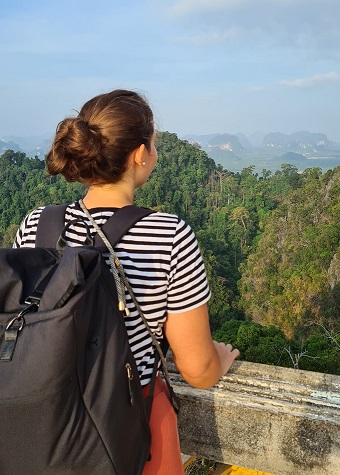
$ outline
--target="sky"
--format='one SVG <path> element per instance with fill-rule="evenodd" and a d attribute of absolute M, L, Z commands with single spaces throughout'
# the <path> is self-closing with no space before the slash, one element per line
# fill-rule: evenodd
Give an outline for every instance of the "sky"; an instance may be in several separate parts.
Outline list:
<path fill-rule="evenodd" d="M 91 97 L 116 88 L 134 89 L 146 95 L 153 109 L 157 128 L 184 136 L 188 134 L 237 133 L 242 132 L 249 137 L 257 131 L 291 133 L 303 130 L 325 133 L 330 140 L 340 141 L 340 0 L 57 0 L 2 0 L 0 16 L 0 137 L 10 136 L 51 135 L 60 120 L 75 113 Z"/>

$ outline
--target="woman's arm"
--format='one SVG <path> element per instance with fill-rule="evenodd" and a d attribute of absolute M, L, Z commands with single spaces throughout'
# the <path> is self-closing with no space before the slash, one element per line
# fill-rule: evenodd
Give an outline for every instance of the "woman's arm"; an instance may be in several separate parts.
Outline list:
<path fill-rule="evenodd" d="M 203 388 L 208 388 L 214 385 L 222 375 L 226 373 L 235 359 L 239 355 L 239 351 L 228 344 L 218 343 L 212 340 L 209 324 L 208 306 L 204 304 L 193 310 L 176 314 L 169 314 L 164 327 L 166 337 L 172 350 L 174 361 L 179 371 L 185 380 L 194 387 Z"/>

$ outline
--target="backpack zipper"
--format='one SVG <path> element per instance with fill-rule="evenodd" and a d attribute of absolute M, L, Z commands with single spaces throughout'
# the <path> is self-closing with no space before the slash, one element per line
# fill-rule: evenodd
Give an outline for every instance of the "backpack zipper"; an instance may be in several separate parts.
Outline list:
<path fill-rule="evenodd" d="M 133 374 L 131 366 L 129 363 L 126 363 L 125 366 L 127 372 L 128 382 L 128 387 L 129 391 L 130 401 L 131 406 L 134 406 L 135 402 L 135 399 L 132 384 L 133 378 Z"/>

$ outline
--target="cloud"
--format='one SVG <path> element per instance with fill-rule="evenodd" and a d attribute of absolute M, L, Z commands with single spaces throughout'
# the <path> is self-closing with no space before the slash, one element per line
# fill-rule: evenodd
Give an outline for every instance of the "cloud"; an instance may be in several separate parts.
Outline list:
<path fill-rule="evenodd" d="M 259 93 L 264 91 L 267 89 L 263 86 L 251 86 L 247 88 L 247 91 L 250 93 Z"/>
<path fill-rule="evenodd" d="M 192 34 L 186 33 L 182 35 L 175 37 L 174 40 L 175 42 L 184 43 L 190 43 L 194 45 L 205 45 L 215 43 L 227 43 L 231 41 L 242 39 L 250 36 L 251 32 L 243 29 L 235 27 L 233 27 L 226 29 L 217 29 L 213 31 L 204 31 Z"/>
<path fill-rule="evenodd" d="M 306 78 L 291 80 L 283 80 L 279 82 L 280 85 L 285 86 L 292 88 L 304 88 L 313 87 L 321 85 L 330 84 L 340 83 L 340 74 L 333 71 L 328 73 L 314 75 Z"/>
<path fill-rule="evenodd" d="M 239 4 L 247 3 L 247 0 L 196 0 L 176 0 L 169 8 L 169 13 L 175 16 L 180 16 L 189 15 L 195 13 L 200 13 L 206 11 L 210 11 L 223 10 Z"/>
<path fill-rule="evenodd" d="M 178 16 L 184 16 L 198 13 L 219 11 L 223 10 L 240 9 L 244 7 L 254 9 L 254 0 L 175 0 L 169 8 L 168 6 L 168 11 L 171 15 Z M 313 3 L 313 0 L 275 0 L 276 7 L 283 6 L 307 4 Z M 260 6 L 264 7 L 273 5 L 273 0 L 258 0 L 256 6 Z"/>
<path fill-rule="evenodd" d="M 311 52 L 316 56 L 328 58 L 338 52 L 338 45 L 340 41 L 340 30 L 338 24 L 338 20 L 340 13 L 340 2 L 336 0 L 305 0 L 246 0 L 171 0 L 173 1 L 158 0 L 158 9 L 162 10 L 161 18 L 166 18 L 177 31 L 184 30 L 182 41 L 186 39 L 189 43 L 198 45 L 216 42 L 230 42 L 230 34 L 238 33 L 236 40 L 256 41 L 260 47 L 273 49 L 278 48 L 287 48 L 303 52 L 304 56 Z"/>

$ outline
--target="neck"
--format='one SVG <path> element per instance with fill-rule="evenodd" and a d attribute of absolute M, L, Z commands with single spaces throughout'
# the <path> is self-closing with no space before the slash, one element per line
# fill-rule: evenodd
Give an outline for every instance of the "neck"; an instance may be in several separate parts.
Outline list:
<path fill-rule="evenodd" d="M 83 200 L 85 205 L 88 209 L 99 207 L 115 207 L 120 208 L 133 203 L 134 195 L 134 189 L 119 182 L 120 183 L 109 185 L 94 185 L 90 186 L 86 195 Z"/>

